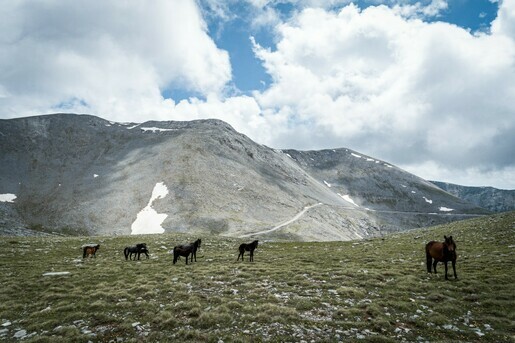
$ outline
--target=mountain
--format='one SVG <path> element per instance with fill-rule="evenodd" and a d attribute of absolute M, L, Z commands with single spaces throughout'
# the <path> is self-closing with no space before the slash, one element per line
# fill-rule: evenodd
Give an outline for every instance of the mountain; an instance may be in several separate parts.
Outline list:
<path fill-rule="evenodd" d="M 270 238 L 300 240 L 346 240 L 446 222 L 489 212 L 449 194 L 430 183 L 387 163 L 347 149 L 315 151 L 275 150 L 256 143 L 220 120 L 203 120 L 179 122 L 114 123 L 91 115 L 55 114 L 0 121 L 0 200 L 0 229 L 3 234 L 31 234 L 35 231 L 99 235 L 172 232 L 206 233 L 240 237 L 255 234 Z"/>
<path fill-rule="evenodd" d="M 487 209 L 493 212 L 506 212 L 515 210 L 515 190 L 504 190 L 491 187 L 477 187 L 463 186 L 449 183 L 434 181 L 430 181 L 435 185 L 449 193 L 466 201 L 477 206 Z"/>

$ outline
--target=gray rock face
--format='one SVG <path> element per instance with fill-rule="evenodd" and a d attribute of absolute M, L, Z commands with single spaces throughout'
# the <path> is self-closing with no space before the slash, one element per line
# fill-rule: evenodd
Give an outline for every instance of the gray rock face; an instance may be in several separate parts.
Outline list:
<path fill-rule="evenodd" d="M 504 190 L 491 187 L 471 187 L 435 181 L 430 181 L 434 184 L 451 194 L 477 206 L 487 209 L 493 212 L 506 212 L 515 210 L 515 190 Z"/>
<path fill-rule="evenodd" d="M 204 120 L 185 122 L 155 122 L 119 124 L 88 115 L 57 114 L 0 121 L 0 194 L 15 193 L 16 199 L 11 203 L 3 203 L 0 229 L 4 234 L 14 226 L 66 233 L 93 234 L 130 234 L 132 226 L 142 212 L 162 214 L 160 224 L 165 231 L 217 234 L 235 236 L 266 231 L 292 219 L 307 206 L 321 204 L 308 209 L 294 221 L 268 233 L 266 237 L 303 240 L 330 240 L 351 239 L 451 220 L 488 212 L 444 192 L 428 182 L 388 164 L 345 149 L 308 152 L 274 150 L 255 143 L 220 120 Z M 153 190 L 161 182 L 169 191 L 163 196 L 153 195 Z"/>

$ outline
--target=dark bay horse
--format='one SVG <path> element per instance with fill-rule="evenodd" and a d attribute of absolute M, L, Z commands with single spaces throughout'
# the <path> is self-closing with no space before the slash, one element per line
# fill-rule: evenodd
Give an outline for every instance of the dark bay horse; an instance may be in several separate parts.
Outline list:
<path fill-rule="evenodd" d="M 133 246 L 127 247 L 124 249 L 124 253 L 126 260 L 131 259 L 132 261 L 132 257 L 133 253 L 135 255 L 134 260 L 136 259 L 136 255 L 138 260 L 140 260 L 140 256 L 143 252 L 145 254 L 147 259 L 149 258 L 148 251 L 149 253 L 146 243 L 140 243 Z"/>
<path fill-rule="evenodd" d="M 176 263 L 180 256 L 186 257 L 186 264 L 188 264 L 188 258 L 191 253 L 191 263 L 195 257 L 195 263 L 196 261 L 196 253 L 198 249 L 201 245 L 201 239 L 197 239 L 195 242 L 188 244 L 176 246 L 173 248 L 173 252 L 174 256 L 173 263 L 174 265 Z"/>
<path fill-rule="evenodd" d="M 253 261 L 254 250 L 257 248 L 258 244 L 258 240 L 254 240 L 254 241 L 248 244 L 246 244 L 244 243 L 239 246 L 239 254 L 237 260 L 238 261 L 241 255 L 242 261 L 244 260 L 244 253 L 245 251 L 249 251 L 250 252 L 250 256 L 249 261 Z"/>
<path fill-rule="evenodd" d="M 85 258 L 88 256 L 96 257 L 96 251 L 99 249 L 100 245 L 101 244 L 88 244 L 82 246 L 83 252 L 83 258 Z"/>
<path fill-rule="evenodd" d="M 457 279 L 456 268 L 455 266 L 457 257 L 456 250 L 456 245 L 451 236 L 444 236 L 445 241 L 443 242 L 430 241 L 426 246 L 427 271 L 431 274 L 431 263 L 435 274 L 437 273 L 436 267 L 438 262 L 443 262 L 445 266 L 445 279 L 448 280 L 447 271 L 448 273 L 448 268 L 447 263 L 451 260 L 455 279 Z"/>

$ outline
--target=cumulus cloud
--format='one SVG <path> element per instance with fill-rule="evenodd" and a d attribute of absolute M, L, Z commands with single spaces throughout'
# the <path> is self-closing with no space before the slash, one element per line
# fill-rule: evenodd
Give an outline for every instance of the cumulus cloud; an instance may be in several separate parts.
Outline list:
<path fill-rule="evenodd" d="M 3 2 L 1 10 L 0 37 L 0 110 L 4 115 L 34 114 L 50 110 L 83 110 L 87 112 L 104 113 L 116 118 L 132 111 L 140 120 L 146 115 L 158 115 L 171 105 L 162 99 L 161 90 L 169 88 L 188 89 L 204 95 L 221 93 L 225 85 L 231 78 L 231 68 L 227 52 L 217 48 L 207 33 L 207 28 L 194 1 L 154 1 L 151 5 L 144 1 L 120 2 L 84 1 L 69 2 L 55 1 L 35 2 L 27 1 Z"/>
<path fill-rule="evenodd" d="M 397 10 L 382 6 L 372 7 L 362 10 L 351 4 L 337 13 L 320 9 L 306 9 L 289 21 L 277 27 L 278 43 L 274 51 L 255 44 L 255 50 L 274 82 L 266 91 L 254 94 L 260 106 L 268 110 L 268 115 L 288 116 L 289 129 L 273 139 L 272 145 L 285 147 L 292 142 L 297 142 L 300 148 L 320 148 L 332 141 L 334 146 L 348 146 L 405 166 L 435 161 L 452 169 L 471 169 L 506 168 L 513 165 L 513 140 L 515 105 L 514 71 L 515 45 L 512 34 L 512 0 L 504 2 L 492 34 L 473 34 L 459 27 L 441 22 L 429 23 L 400 15 Z"/>
<path fill-rule="evenodd" d="M 425 21 L 428 16 L 436 17 L 447 8 L 447 0 L 366 0 L 370 6 L 363 9 L 345 0 L 291 0 L 295 9 L 286 16 L 277 10 L 278 1 L 247 0 L 246 4 L 254 9 L 249 15 L 255 29 L 273 28 L 274 46 L 262 46 L 253 41 L 254 51 L 273 81 L 266 89 L 246 95 L 226 91 L 232 80 L 229 54 L 217 46 L 209 35 L 198 3 L 206 4 L 221 21 L 233 20 L 235 14 L 230 6 L 235 1 L 223 2 L 215 0 L 189 1 L 120 2 L 82 1 L 66 2 L 49 0 L 44 2 L 4 1 L 0 9 L 0 114 L 3 118 L 52 112 L 78 112 L 95 114 L 116 121 L 181 120 L 220 118 L 258 142 L 276 148 L 314 149 L 348 147 L 398 165 L 425 178 L 467 184 L 492 184 L 496 179 L 515 188 L 513 149 L 515 126 L 515 0 L 504 0 L 489 33 L 473 33 L 451 24 Z M 201 96 L 180 101 L 162 98 L 166 89 L 185 89 Z"/>

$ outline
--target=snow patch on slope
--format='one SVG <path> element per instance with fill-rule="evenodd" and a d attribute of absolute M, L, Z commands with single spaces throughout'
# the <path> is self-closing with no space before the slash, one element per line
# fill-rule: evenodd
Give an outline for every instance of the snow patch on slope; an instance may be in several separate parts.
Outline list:
<path fill-rule="evenodd" d="M 15 194 L 9 193 L 5 194 L 0 194 L 0 202 L 8 202 L 12 203 L 17 198 Z"/>
<path fill-rule="evenodd" d="M 349 195 L 342 195 L 338 193 L 337 194 L 346 201 L 352 204 L 357 207 L 359 207 L 359 205 L 358 205 L 351 199 Z"/>
<path fill-rule="evenodd" d="M 131 227 L 131 234 L 146 234 L 163 233 L 164 229 L 161 225 L 168 215 L 164 214 L 157 213 L 152 207 L 153 202 L 158 199 L 164 198 L 168 193 L 168 189 L 164 183 L 160 182 L 155 185 L 153 190 L 152 195 L 147 205 L 143 210 L 139 212 L 136 219 L 133 223 Z"/>

